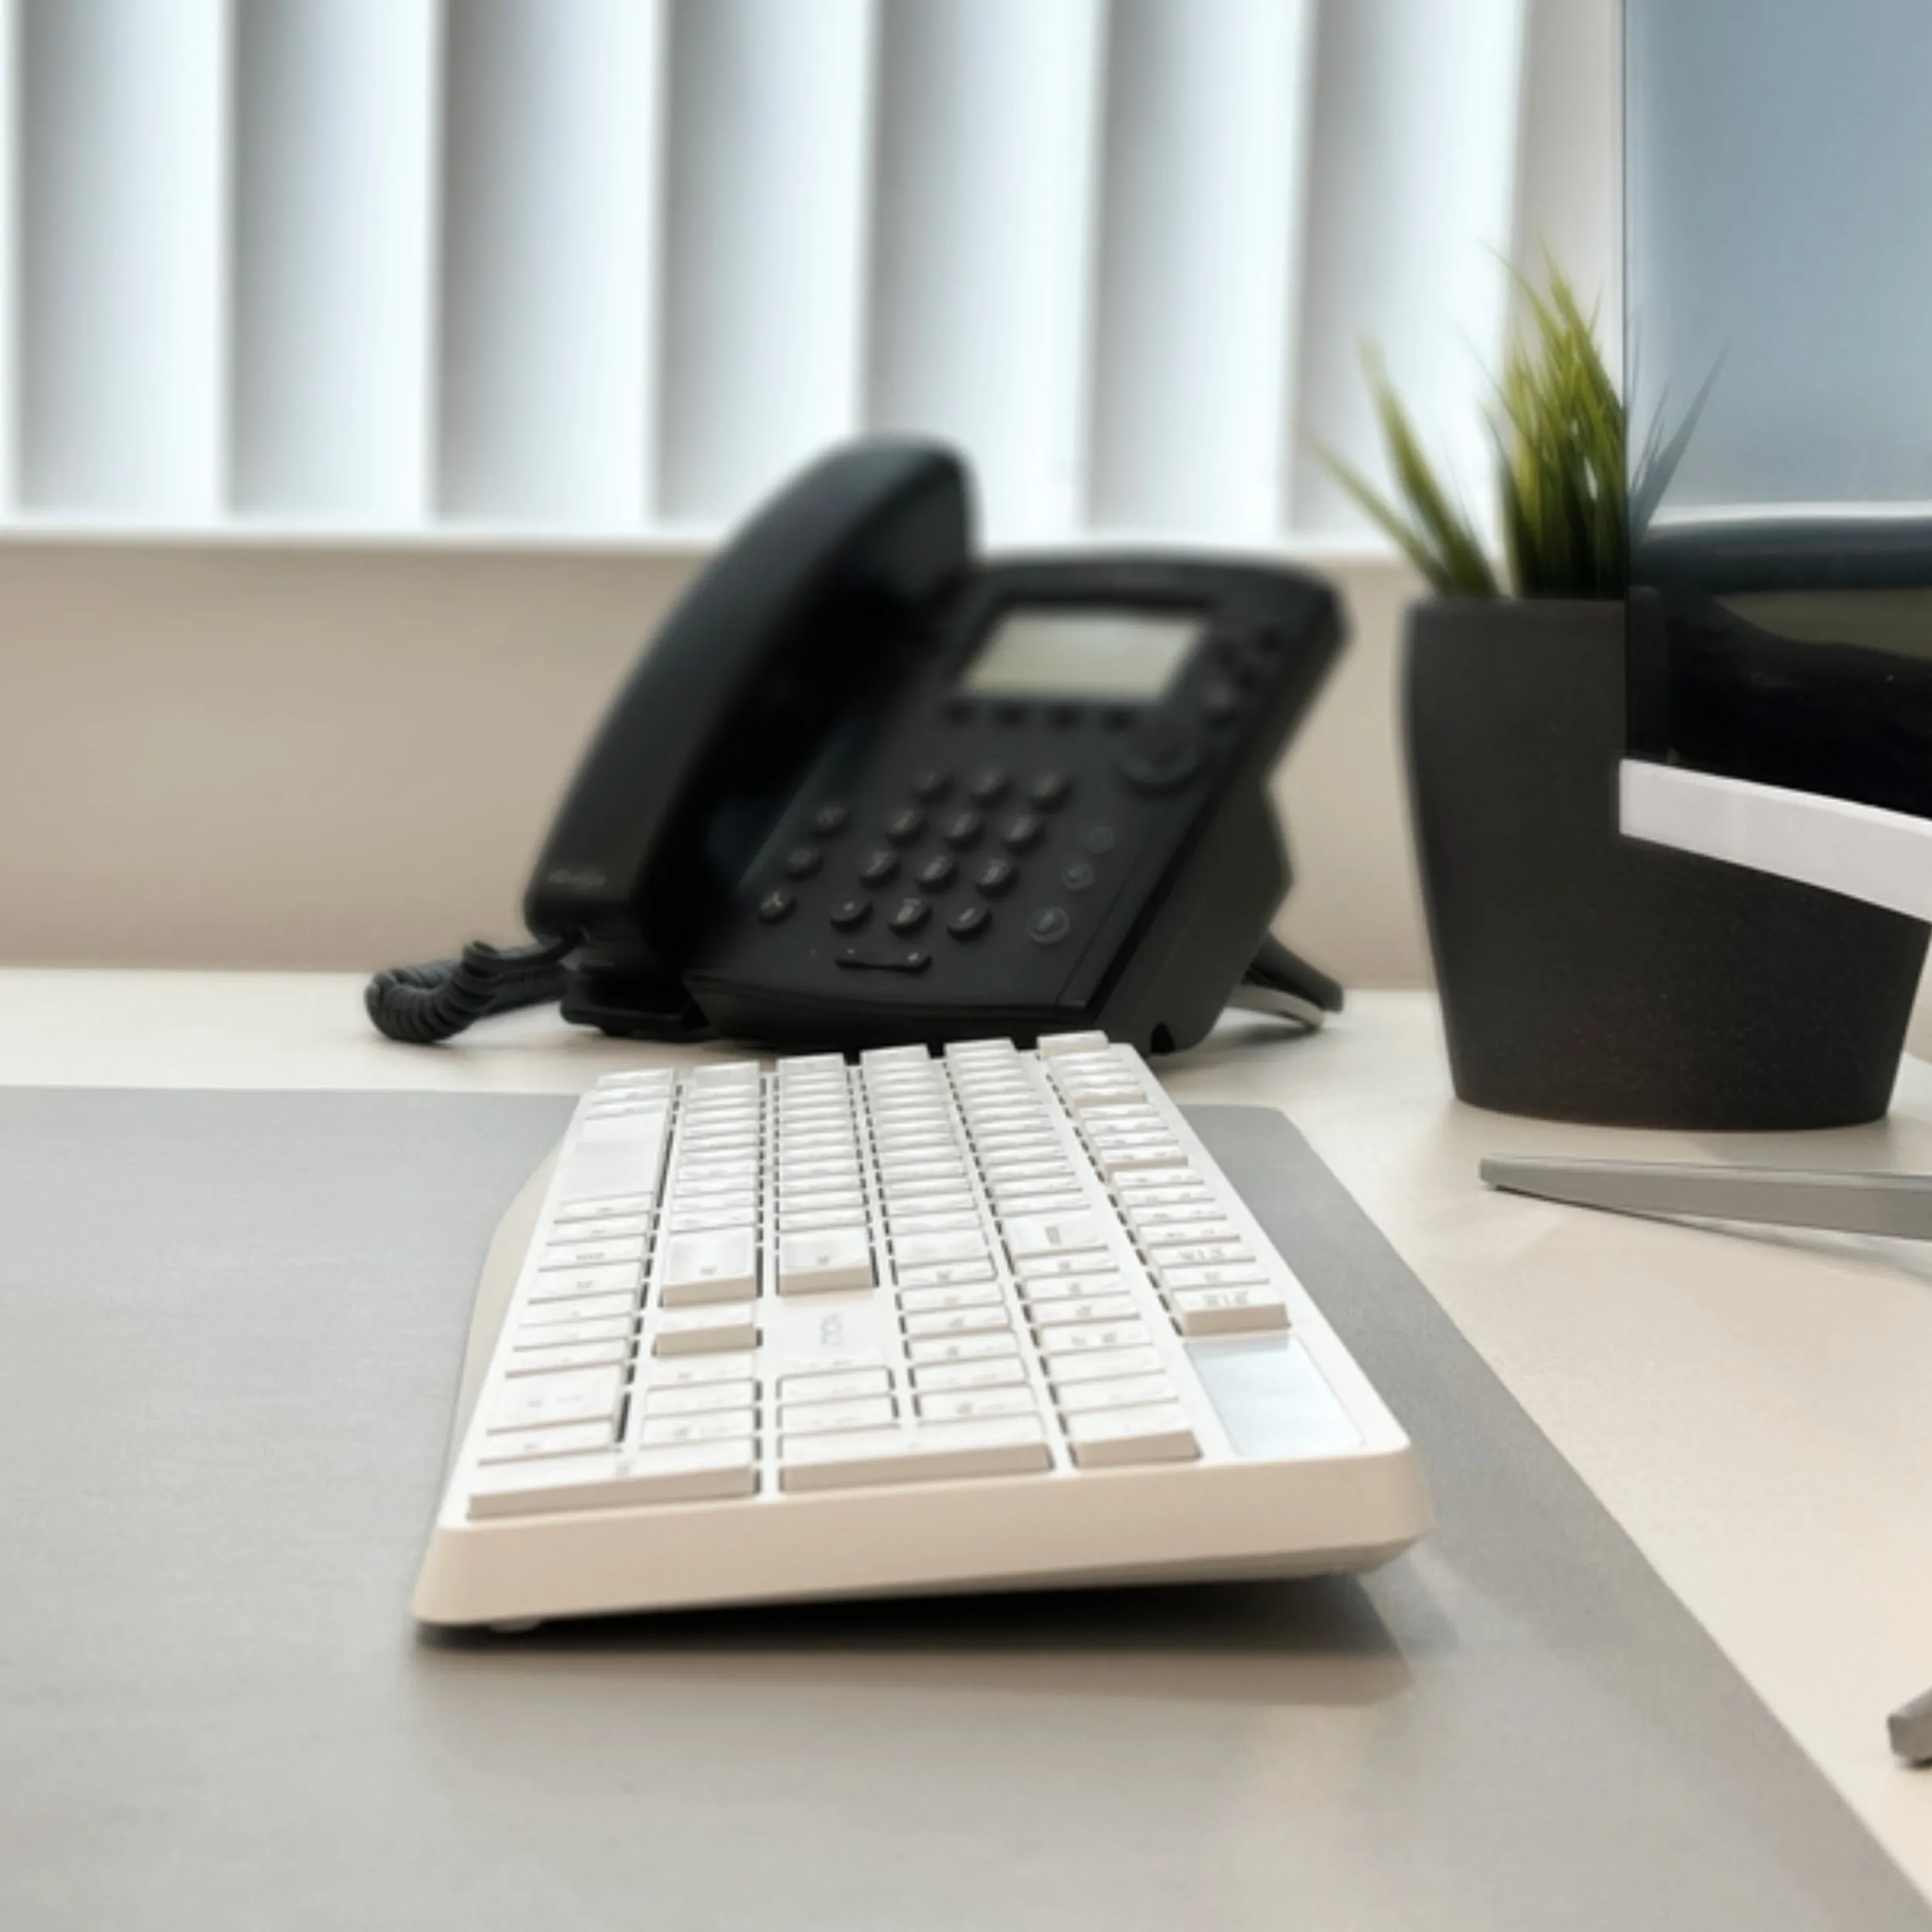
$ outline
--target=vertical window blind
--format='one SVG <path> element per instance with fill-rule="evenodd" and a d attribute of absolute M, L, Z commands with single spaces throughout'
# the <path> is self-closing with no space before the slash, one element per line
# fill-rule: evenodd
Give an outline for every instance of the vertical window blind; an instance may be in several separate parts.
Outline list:
<path fill-rule="evenodd" d="M 1358 346 L 1375 339 L 1437 447 L 1478 474 L 1486 379 L 1511 299 L 1504 262 L 1539 233 L 1583 234 L 1581 283 L 1604 283 L 1614 225 L 1594 214 L 1611 168 L 1611 0 L 0 0 L 0 531 L 438 542 L 703 543 L 821 445 L 868 429 L 937 432 L 971 452 L 991 537 L 1007 544 L 1138 539 L 1307 549 L 1359 541 L 1360 523 L 1321 468 L 1318 444 L 1376 462 Z"/>

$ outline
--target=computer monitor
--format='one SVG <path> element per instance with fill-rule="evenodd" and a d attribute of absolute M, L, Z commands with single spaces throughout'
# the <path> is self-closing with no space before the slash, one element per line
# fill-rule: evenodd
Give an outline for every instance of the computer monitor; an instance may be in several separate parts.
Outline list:
<path fill-rule="evenodd" d="M 1916 0 L 1625 0 L 1625 389 L 1631 427 L 1630 755 L 1621 770 L 1621 821 L 1627 835 L 1745 865 L 1932 920 L 1932 6 Z"/>

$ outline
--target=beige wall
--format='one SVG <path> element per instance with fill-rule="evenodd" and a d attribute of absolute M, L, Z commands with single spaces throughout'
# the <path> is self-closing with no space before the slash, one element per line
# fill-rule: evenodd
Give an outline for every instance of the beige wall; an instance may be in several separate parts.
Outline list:
<path fill-rule="evenodd" d="M 522 883 L 560 789 L 597 712 L 638 643 L 688 577 L 688 560 L 615 556 L 43 546 L 0 549 L 0 959 L 14 962 L 362 967 L 446 953 L 468 935 L 514 936 Z M 1406 580 L 1389 566 L 1344 573 L 1356 637 L 1286 767 L 1282 784 L 1300 882 L 1282 921 L 1283 933 L 1350 984 L 1417 984 L 1426 976 L 1396 783 L 1390 720 L 1393 634 Z"/>

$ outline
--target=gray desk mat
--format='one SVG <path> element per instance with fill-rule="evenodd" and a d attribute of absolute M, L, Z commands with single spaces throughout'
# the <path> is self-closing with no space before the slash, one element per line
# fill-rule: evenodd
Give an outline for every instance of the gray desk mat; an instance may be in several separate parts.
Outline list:
<path fill-rule="evenodd" d="M 1932 1916 L 1285 1121 L 1263 1110 L 1202 1109 L 1192 1117 L 1425 1451 L 1440 1526 L 1414 1553 L 1370 1579 L 631 1618 L 506 1640 L 419 1637 L 403 1608 L 436 1491 L 473 1288 L 493 1224 L 562 1126 L 563 1102 L 492 1096 L 0 1092 L 0 1926 L 26 1928 L 389 1928 L 1073 1929 L 1614 1931 L 1926 1928 Z"/>

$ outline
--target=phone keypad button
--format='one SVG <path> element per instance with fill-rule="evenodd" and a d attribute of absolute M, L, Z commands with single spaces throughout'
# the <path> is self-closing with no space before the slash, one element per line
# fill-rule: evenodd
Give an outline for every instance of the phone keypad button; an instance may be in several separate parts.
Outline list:
<path fill-rule="evenodd" d="M 944 771 L 934 769 L 927 769 L 915 773 L 911 780 L 910 788 L 914 797 L 923 802 L 930 802 L 944 796 L 951 785 L 950 776 Z"/>
<path fill-rule="evenodd" d="M 849 969 L 884 971 L 912 974 L 923 972 L 930 964 L 930 954 L 917 949 L 899 951 L 876 948 L 847 947 L 835 956 L 838 966 Z"/>
<path fill-rule="evenodd" d="M 942 836 L 947 843 L 957 849 L 968 849 L 978 841 L 983 828 L 983 820 L 978 812 L 968 810 L 955 814 L 942 828 Z"/>
<path fill-rule="evenodd" d="M 942 890 L 951 884 L 957 874 L 957 862 L 951 855 L 942 853 L 933 855 L 920 866 L 915 876 L 917 883 L 927 891 Z"/>
<path fill-rule="evenodd" d="M 1104 824 L 1097 824 L 1089 828 L 1082 836 L 1080 842 L 1087 852 L 1097 856 L 1104 855 L 1114 850 L 1117 843 L 1116 835 L 1112 827 Z"/>
<path fill-rule="evenodd" d="M 858 874 L 861 884 L 875 887 L 890 883 L 897 876 L 900 862 L 896 855 L 889 850 L 880 849 L 872 852 Z"/>
<path fill-rule="evenodd" d="M 913 842 L 919 838 L 925 826 L 925 814 L 916 808 L 906 808 L 894 814 L 886 822 L 886 835 L 893 844 L 902 845 Z"/>
<path fill-rule="evenodd" d="M 983 905 L 971 903 L 963 907 L 948 921 L 947 930 L 954 937 L 963 940 L 974 938 L 983 934 L 990 923 L 992 916 L 989 910 Z"/>
<path fill-rule="evenodd" d="M 1028 850 L 1039 842 L 1045 830 L 1044 821 L 1035 814 L 1025 813 L 1016 815 L 1006 826 L 1002 834 L 1002 842 L 1011 849 L 1019 851 Z"/>
<path fill-rule="evenodd" d="M 906 934 L 917 931 L 926 923 L 931 910 L 924 900 L 914 896 L 909 896 L 902 900 L 887 921 L 894 933 Z"/>
<path fill-rule="evenodd" d="M 828 801 L 819 807 L 814 815 L 811 822 L 812 830 L 821 837 L 829 838 L 835 836 L 844 829 L 849 819 L 849 808 L 842 802 Z"/>
<path fill-rule="evenodd" d="M 1027 786 L 1027 795 L 1032 804 L 1043 810 L 1053 810 L 1062 804 L 1070 794 L 1071 783 L 1066 774 L 1056 771 L 1046 771 L 1036 775 Z"/>
<path fill-rule="evenodd" d="M 980 869 L 974 882 L 979 892 L 988 896 L 996 896 L 1010 889 L 1017 879 L 1017 868 L 1010 859 L 996 858 L 988 861 Z"/>
<path fill-rule="evenodd" d="M 835 906 L 829 914 L 830 922 L 835 929 L 843 931 L 854 930 L 863 926 L 872 915 L 871 902 L 862 900 L 849 900 Z"/>
<path fill-rule="evenodd" d="M 1062 883 L 1070 892 L 1080 892 L 1090 889 L 1097 881 L 1097 874 L 1094 867 L 1086 860 L 1077 860 L 1069 865 L 1062 875 Z"/>
<path fill-rule="evenodd" d="M 795 880 L 802 880 L 815 876 L 821 868 L 823 855 L 818 849 L 810 846 L 801 846 L 791 852 L 785 862 L 784 870 L 787 876 Z"/>
<path fill-rule="evenodd" d="M 760 920 L 768 923 L 775 923 L 786 918 L 794 910 L 796 903 L 794 895 L 782 889 L 774 889 L 766 893 L 759 903 L 758 913 Z"/>
<path fill-rule="evenodd" d="M 1072 930 L 1072 920 L 1066 910 L 1060 906 L 1047 906 L 1036 913 L 1029 920 L 1026 928 L 1029 937 L 1036 944 L 1046 947 L 1064 941 Z"/>
<path fill-rule="evenodd" d="M 1005 770 L 997 767 L 988 767 L 975 774 L 968 786 L 968 794 L 977 804 L 985 804 L 997 801 L 1009 789 L 1009 780 Z"/>

